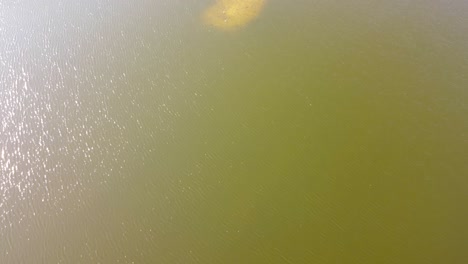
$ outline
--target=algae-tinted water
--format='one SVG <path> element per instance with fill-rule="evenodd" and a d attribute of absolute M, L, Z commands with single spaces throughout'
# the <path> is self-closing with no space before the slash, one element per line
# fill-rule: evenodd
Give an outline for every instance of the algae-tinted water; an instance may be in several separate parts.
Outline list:
<path fill-rule="evenodd" d="M 468 34 L 468 7 L 463 1 L 412 3 L 403 0 L 377 4 L 370 1 L 267 1 L 260 15 L 239 30 L 226 33 L 205 25 L 201 16 L 212 1 L 90 1 L 7 1 L 0 4 L 0 263 L 465 263 L 468 259 L 465 249 L 468 236 L 466 200 L 468 184 Z"/>

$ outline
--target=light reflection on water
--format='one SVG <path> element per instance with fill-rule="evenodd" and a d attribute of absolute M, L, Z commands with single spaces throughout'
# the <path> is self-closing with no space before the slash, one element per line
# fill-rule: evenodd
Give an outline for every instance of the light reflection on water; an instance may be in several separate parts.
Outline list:
<path fill-rule="evenodd" d="M 35 1 L 11 1 L 0 4 L 0 263 L 95 263 L 395 263 L 462 262 L 467 259 L 460 241 L 468 239 L 465 224 L 468 214 L 460 203 L 465 197 L 467 166 L 467 100 L 468 44 L 464 3 L 418 5 L 404 1 L 381 4 L 355 1 L 340 3 L 299 1 L 295 3 L 271 0 L 257 19 L 236 32 L 220 32 L 204 25 L 200 17 L 212 1 L 81 1 L 72 3 L 51 0 L 39 3 Z"/>

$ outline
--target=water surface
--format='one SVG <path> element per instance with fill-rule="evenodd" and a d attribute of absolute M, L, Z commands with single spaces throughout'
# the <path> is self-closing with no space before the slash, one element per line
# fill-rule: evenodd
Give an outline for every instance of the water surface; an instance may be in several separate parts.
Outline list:
<path fill-rule="evenodd" d="M 468 89 L 468 5 L 461 0 L 448 3 L 395 1 L 377 4 L 371 1 L 267 1 L 260 15 L 238 30 L 226 32 L 203 23 L 202 15 L 212 1 L 120 1 L 90 0 L 80 1 L 5 1 L 0 4 L 0 263 L 465 263 L 468 259 L 465 246 L 468 236 L 466 200 L 468 184 Z"/>

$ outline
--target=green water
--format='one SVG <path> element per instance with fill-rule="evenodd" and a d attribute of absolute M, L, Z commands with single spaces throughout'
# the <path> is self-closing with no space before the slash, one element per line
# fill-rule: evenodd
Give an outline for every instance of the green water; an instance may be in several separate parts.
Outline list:
<path fill-rule="evenodd" d="M 5 3 L 0 26 L 5 36 L 0 48 L 0 61 L 5 69 L 0 75 L 1 142 L 0 263 L 467 263 L 468 211 L 464 205 L 468 191 L 468 34 L 468 6 L 460 0 L 451 3 L 394 1 L 390 3 L 270 0 L 257 20 L 236 32 L 224 32 L 202 25 L 199 17 L 210 1 L 137 1 L 133 3 L 88 0 L 74 4 L 51 0 L 44 4 Z"/>

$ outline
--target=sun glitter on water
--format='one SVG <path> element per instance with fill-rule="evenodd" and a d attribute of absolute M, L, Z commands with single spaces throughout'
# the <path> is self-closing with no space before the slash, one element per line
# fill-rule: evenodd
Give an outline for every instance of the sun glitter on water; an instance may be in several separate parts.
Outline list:
<path fill-rule="evenodd" d="M 266 0 L 216 0 L 216 2 L 205 10 L 202 16 L 204 23 L 210 26 L 226 31 L 230 31 L 238 29 L 246 25 L 255 19 L 259 15 L 265 4 Z"/>

